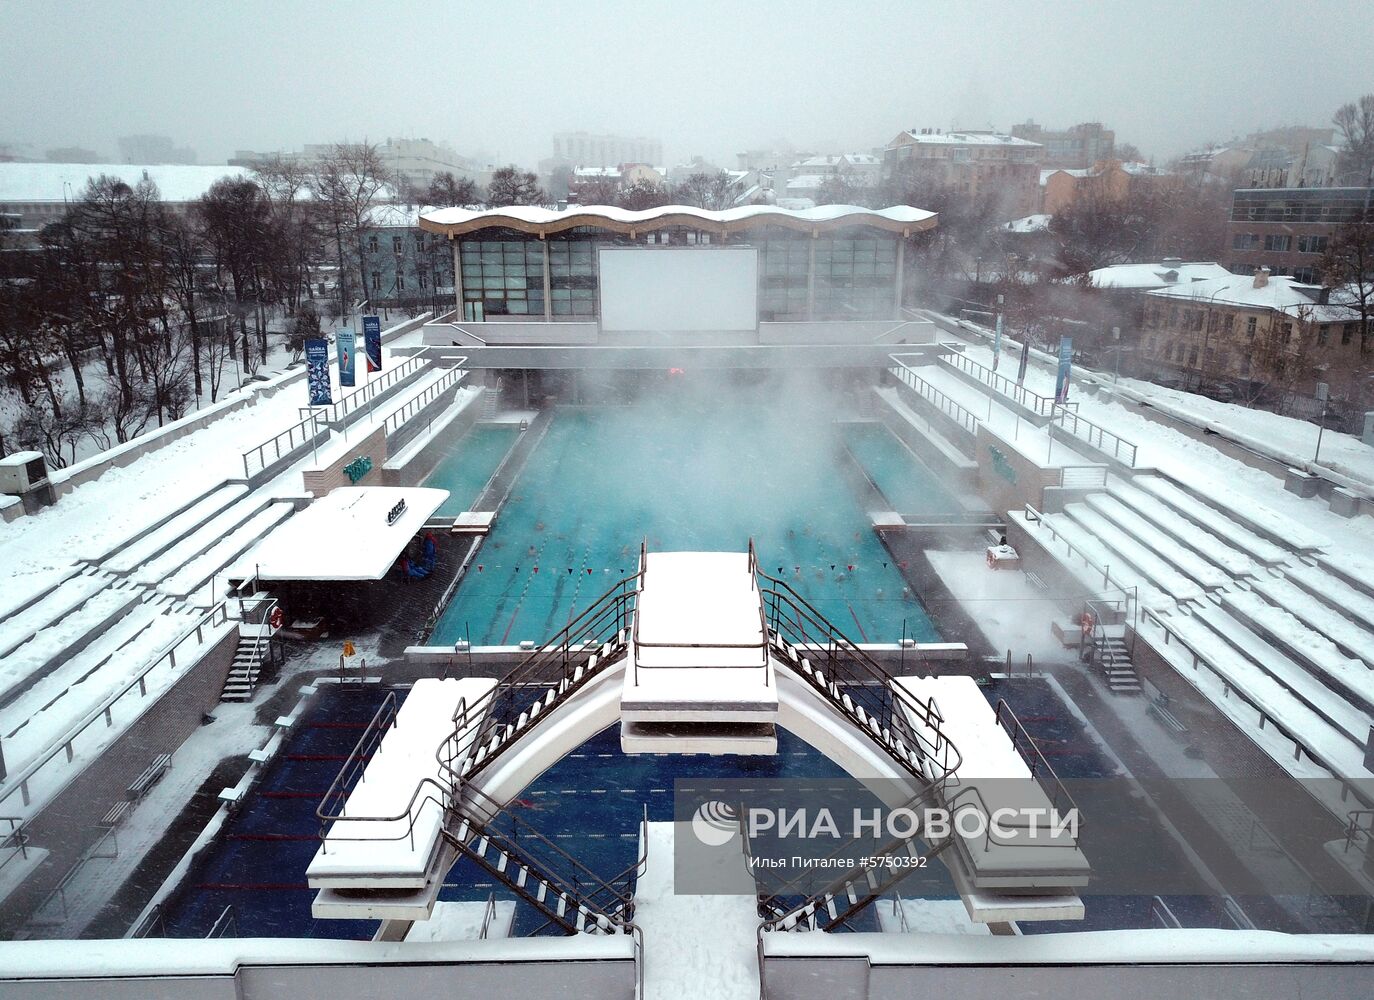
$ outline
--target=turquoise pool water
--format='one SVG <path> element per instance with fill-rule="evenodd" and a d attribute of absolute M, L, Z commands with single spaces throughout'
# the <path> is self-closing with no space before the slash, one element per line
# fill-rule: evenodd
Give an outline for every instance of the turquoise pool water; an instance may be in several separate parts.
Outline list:
<path fill-rule="evenodd" d="M 846 445 L 877 487 L 892 505 L 891 509 L 903 514 L 952 514 L 961 511 L 961 506 L 941 485 L 934 472 L 922 462 L 883 424 L 871 423 L 844 423 L 841 432 Z"/>
<path fill-rule="evenodd" d="M 530 459 L 496 523 L 430 636 L 433 644 L 449 644 L 467 635 L 475 645 L 514 644 L 523 640 L 545 641 L 623 575 L 635 572 L 641 538 L 654 550 L 744 550 L 752 536 L 765 571 L 784 577 L 854 641 L 895 642 L 903 633 L 925 641 L 939 637 L 873 530 L 850 475 L 844 475 L 837 424 L 806 399 L 763 405 L 689 404 L 667 392 L 661 398 L 630 407 L 562 408 Z"/>
<path fill-rule="evenodd" d="M 438 510 L 437 514 L 451 517 L 470 509 L 519 434 L 518 426 L 507 424 L 477 424 L 466 434 L 461 437 L 449 454 L 439 462 L 423 485 L 444 488 L 450 490 L 450 496 Z"/>

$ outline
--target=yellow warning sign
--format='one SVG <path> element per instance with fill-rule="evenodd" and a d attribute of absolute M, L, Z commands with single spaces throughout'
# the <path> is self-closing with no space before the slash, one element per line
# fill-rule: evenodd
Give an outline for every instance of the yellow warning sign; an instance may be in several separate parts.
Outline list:
<path fill-rule="evenodd" d="M 348 657 L 354 656 L 356 651 L 353 643 L 346 640 L 343 644 L 343 656 Z"/>

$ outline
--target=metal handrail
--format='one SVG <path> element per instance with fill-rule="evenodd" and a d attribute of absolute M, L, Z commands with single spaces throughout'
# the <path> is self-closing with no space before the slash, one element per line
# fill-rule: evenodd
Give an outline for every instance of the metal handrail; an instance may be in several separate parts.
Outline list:
<path fill-rule="evenodd" d="M 1053 783 L 1050 796 L 1052 808 L 1058 809 L 1062 799 L 1067 800 L 1069 808 L 1079 816 L 1079 826 L 1082 827 L 1082 813 L 1071 795 L 1032 737 L 1004 699 L 999 699 L 995 712 L 995 720 L 1011 740 L 1014 748 L 1028 766 L 1032 778 L 1043 788 L 1044 784 L 1039 777 L 1040 773 L 1048 774 Z"/>
<path fill-rule="evenodd" d="M 488 897 L 484 910 L 478 936 L 479 940 L 486 940 L 490 927 L 495 917 L 496 909 L 495 892 L 493 891 Z"/>
<path fill-rule="evenodd" d="M 264 633 L 260 631 L 255 634 L 247 670 L 247 678 L 250 700 L 256 687 L 256 682 L 253 677 L 254 670 L 261 662 L 264 639 L 269 650 L 271 642 L 275 635 L 275 631 Z M 254 614 L 260 614 L 260 620 L 247 624 L 261 625 L 267 624 L 270 629 L 270 618 L 273 610 L 279 606 L 279 600 L 275 597 L 267 597 L 265 606 L 262 606 L 262 598 L 255 601 L 259 606 L 254 609 Z M 246 623 L 246 612 L 243 608 L 245 601 L 254 599 L 255 595 L 239 598 L 241 613 L 240 621 Z"/>
<path fill-rule="evenodd" d="M 1374 809 L 1356 809 L 1348 812 L 1344 852 L 1348 853 L 1353 846 L 1362 845 L 1358 847 L 1359 853 L 1368 854 L 1374 845 Z M 1362 826 L 1361 820 L 1365 821 Z"/>
<path fill-rule="evenodd" d="M 673 669 L 640 662 L 638 653 L 641 648 L 690 649 L 759 649 L 761 656 L 761 663 L 720 665 L 715 669 L 763 669 L 765 679 L 765 686 L 769 686 L 768 673 L 768 630 L 762 600 L 760 600 L 759 612 L 761 640 L 757 643 L 691 642 L 647 642 L 640 638 L 640 616 L 636 613 L 632 625 L 633 666 L 635 673 L 634 684 L 638 684 L 637 675 L 638 669 Z M 752 537 L 748 544 L 748 567 L 751 589 L 755 589 L 758 562 Z M 639 592 L 643 591 L 647 559 L 647 545 L 641 541 Z"/>
<path fill-rule="evenodd" d="M 7 822 L 10 827 L 9 832 L 0 839 L 0 851 L 6 850 L 10 852 L 0 862 L 0 870 L 16 857 L 27 859 L 28 855 L 27 845 L 28 838 L 24 828 L 24 817 L 2 816 L 0 822 Z"/>
<path fill-rule="evenodd" d="M 1062 405 L 1057 405 L 1051 415 L 1051 422 L 1058 420 L 1059 425 L 1070 433 L 1103 452 L 1109 452 L 1116 459 L 1131 467 L 1135 467 L 1138 449 L 1137 445 L 1108 430 Z"/>
<path fill-rule="evenodd" d="M 1075 554 L 1075 545 L 1059 531 L 1054 524 L 1046 520 L 1046 515 L 1038 510 L 1029 503 L 1025 503 L 1023 513 L 1028 523 L 1037 523 L 1048 529 L 1056 542 L 1061 540 L 1068 550 L 1068 555 L 1072 558 Z M 1080 549 L 1076 554 L 1084 565 L 1102 575 L 1104 589 L 1114 589 L 1128 595 L 1132 593 L 1134 585 L 1128 586 L 1110 576 L 1109 566 L 1099 565 L 1084 554 Z M 1126 613 L 1130 614 L 1130 596 L 1126 600 Z"/>
<path fill-rule="evenodd" d="M 419 394 L 407 401 L 405 405 L 388 416 L 383 423 L 386 436 L 396 433 L 418 412 L 468 375 L 469 370 L 457 367 L 450 369 Z"/>
<path fill-rule="evenodd" d="M 327 405 L 298 408 L 302 415 L 314 414 L 324 419 L 329 423 L 335 423 L 355 412 L 365 403 L 408 378 L 426 365 L 428 359 L 423 352 L 408 358 L 376 378 L 370 379 L 362 386 L 347 394 L 341 395 L 338 401 Z"/>
<path fill-rule="evenodd" d="M 894 376 L 931 401 L 943 412 L 970 433 L 976 434 L 979 422 L 977 417 L 947 394 L 930 384 L 900 359 L 900 355 L 891 355 L 890 360 L 894 362 L 894 367 L 889 370 Z"/>
<path fill-rule="evenodd" d="M 320 423 L 321 417 L 317 414 L 312 413 L 295 424 L 242 453 L 242 457 L 245 479 L 250 479 L 255 472 L 261 472 L 270 466 L 265 456 L 265 451 L 270 445 L 274 449 L 274 462 L 323 432 Z M 257 461 L 256 470 L 250 467 L 250 456 L 255 456 Z M 301 430 L 300 441 L 296 441 L 296 432 Z M 287 447 L 283 452 L 282 439 L 286 439 Z M 309 434 L 303 429 L 310 424 Z"/>
<path fill-rule="evenodd" d="M 995 391 L 1041 416 L 1050 416 L 1055 401 L 1050 397 L 1046 397 L 968 357 L 960 352 L 952 355 L 941 355 L 937 361 L 964 371 L 972 377 L 987 385 Z"/>
<path fill-rule="evenodd" d="M 229 904 L 221 912 L 205 936 L 206 939 L 216 939 L 230 936 L 239 937 L 235 908 L 233 904 Z"/>
<path fill-rule="evenodd" d="M 0 804 L 6 803 L 18 790 L 23 805 L 27 806 L 30 801 L 28 782 L 59 754 L 66 754 L 70 761 L 72 744 L 98 719 L 105 718 L 107 729 L 114 724 L 112 710 L 115 704 L 136 687 L 140 689 L 140 696 L 147 697 L 147 676 L 166 661 L 172 668 L 176 669 L 176 651 L 194 635 L 197 646 L 204 645 L 204 630 L 229 622 L 227 599 L 221 601 L 208 611 L 195 625 L 167 644 L 130 680 L 56 740 L 48 751 L 0 784 Z"/>
<path fill-rule="evenodd" d="M 824 684 L 817 681 L 814 670 L 800 675 L 844 714 L 876 738 L 879 745 L 904 769 L 924 781 L 941 785 L 956 771 L 963 759 L 954 743 L 942 732 L 940 715 L 932 699 L 923 701 L 893 682 L 892 676 L 868 654 L 839 632 L 807 601 L 786 582 L 759 571 L 759 578 L 772 586 L 761 587 L 766 599 L 772 598 L 771 627 L 781 646 L 800 657 L 802 650 L 825 656 L 826 674 Z M 916 771 L 901 749 L 907 746 L 932 768 L 929 774 Z M 909 719 L 913 718 L 934 734 L 933 740 L 918 732 Z M 864 717 L 856 709 L 856 699 L 873 704 L 871 709 L 863 707 Z M 834 676 L 842 664 L 850 673 L 843 679 Z M 868 693 L 880 691 L 874 704 Z M 846 690 L 839 688 L 842 679 Z"/>

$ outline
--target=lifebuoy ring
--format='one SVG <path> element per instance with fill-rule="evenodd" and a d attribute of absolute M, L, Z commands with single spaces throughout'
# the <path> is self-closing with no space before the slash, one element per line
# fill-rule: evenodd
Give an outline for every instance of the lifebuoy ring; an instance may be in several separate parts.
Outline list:
<path fill-rule="evenodd" d="M 1091 612 L 1085 612 L 1081 619 L 1081 626 L 1082 634 L 1086 637 L 1092 635 L 1095 627 L 1095 619 Z"/>
<path fill-rule="evenodd" d="M 284 623 L 284 617 L 280 606 L 275 606 L 271 611 L 269 615 L 269 624 L 273 630 L 280 629 Z"/>

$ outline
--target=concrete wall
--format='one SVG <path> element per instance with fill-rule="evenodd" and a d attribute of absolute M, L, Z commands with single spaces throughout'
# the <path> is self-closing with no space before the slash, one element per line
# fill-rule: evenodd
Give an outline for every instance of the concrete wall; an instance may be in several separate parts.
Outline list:
<path fill-rule="evenodd" d="M 978 478 L 979 492 L 998 515 L 1022 508 L 1028 502 L 1039 508 L 1043 504 L 1045 488 L 1059 485 L 1061 474 L 1058 468 L 1047 468 L 1023 454 L 1001 435 L 981 423 L 978 428 L 975 457 L 979 465 Z"/>
<path fill-rule="evenodd" d="M 605 947 L 590 950 L 588 959 L 581 959 L 559 939 L 539 939 L 520 949 L 529 955 L 511 955 L 524 941 L 463 942 L 444 945 L 389 945 L 366 942 L 272 942 L 228 939 L 216 941 L 121 941 L 102 944 L 116 970 L 125 954 L 147 955 L 133 971 L 68 977 L 15 975 L 0 968 L 0 994 L 11 1000 L 372 1000 L 379 997 L 442 997 L 454 1000 L 487 1000 L 494 997 L 581 998 L 588 1000 L 633 1000 L 636 985 L 635 964 L 631 958 L 600 957 Z M 25 947 L 50 947 L 58 942 L 24 942 L 0 948 L 8 959 Z M 161 975 L 154 971 L 159 964 L 175 970 L 190 965 L 194 969 Z M 300 961 L 293 961 L 288 952 L 293 944 L 303 953 Z M 155 954 L 159 947 L 168 955 L 159 962 Z M 536 957 L 542 948 L 550 957 Z M 327 957 L 313 957 L 328 948 Z M 253 954 L 259 949 L 272 959 Z"/>
<path fill-rule="evenodd" d="M 482 397 L 478 396 L 470 401 L 439 431 L 405 457 L 399 455 L 400 449 L 391 448 L 394 457 L 390 461 L 391 467 L 383 469 L 381 483 L 387 486 L 416 486 L 431 472 L 454 439 L 464 434 L 477 422 L 482 410 Z M 442 415 L 435 413 L 435 419 Z"/>
<path fill-rule="evenodd" d="M 340 446 L 338 455 L 324 465 L 302 470 L 304 489 L 318 498 L 339 487 L 354 485 L 344 472 L 344 467 L 361 457 L 369 457 L 372 462 L 372 468 L 364 478 L 359 481 L 359 485 L 370 485 L 381 484 L 384 478 L 382 467 L 387 458 L 387 442 L 384 426 L 379 425 L 366 436 L 350 438 L 347 449 Z"/>
<path fill-rule="evenodd" d="M 97 831 L 94 824 L 117 802 L 125 798 L 127 786 L 161 753 L 173 754 L 201 724 L 203 715 L 218 704 L 238 641 L 238 628 L 231 628 L 159 698 L 150 698 L 148 707 L 112 744 L 70 781 L 26 827 L 33 845 L 50 851 L 48 858 L 6 901 L 0 913 L 0 937 L 10 937 L 104 831 Z"/>
<path fill-rule="evenodd" d="M 1111 997 L 1115 1000 L 1158 1000 L 1162 997 L 1266 999 L 1319 997 L 1325 1000 L 1352 1000 L 1368 996 L 1374 965 L 1354 962 L 1347 964 L 1313 961 L 1298 963 L 1257 962 L 1229 964 L 1222 961 L 1192 964 L 1143 963 L 1055 964 L 871 965 L 864 958 L 838 957 L 816 958 L 767 958 L 765 996 L 770 1000 L 814 1000 L 819 996 L 860 1000 L 934 996 L 950 1000 L 1003 1000 L 1007 997 Z"/>

